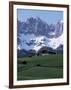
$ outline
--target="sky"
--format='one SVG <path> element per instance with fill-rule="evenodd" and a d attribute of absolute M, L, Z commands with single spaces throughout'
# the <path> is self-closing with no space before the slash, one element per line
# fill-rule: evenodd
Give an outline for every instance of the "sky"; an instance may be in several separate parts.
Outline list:
<path fill-rule="evenodd" d="M 39 10 L 25 9 L 17 9 L 17 16 L 18 20 L 22 21 L 20 22 L 24 22 L 28 19 L 27 18 L 33 17 L 37 17 L 41 18 L 41 19 L 49 24 L 54 24 L 58 22 L 59 20 L 63 20 L 63 11 L 59 11 L 45 10 Z"/>

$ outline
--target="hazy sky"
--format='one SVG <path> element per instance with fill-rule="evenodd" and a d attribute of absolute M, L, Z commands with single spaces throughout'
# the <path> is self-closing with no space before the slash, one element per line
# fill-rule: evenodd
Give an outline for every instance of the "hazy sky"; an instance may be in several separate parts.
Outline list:
<path fill-rule="evenodd" d="M 39 10 L 25 9 L 17 9 L 17 15 L 18 21 L 19 19 L 22 23 L 23 22 L 27 20 L 27 18 L 34 17 L 39 17 L 43 20 L 49 24 L 53 24 L 59 21 L 59 20 L 63 20 L 63 11 L 58 11 L 44 10 Z"/>

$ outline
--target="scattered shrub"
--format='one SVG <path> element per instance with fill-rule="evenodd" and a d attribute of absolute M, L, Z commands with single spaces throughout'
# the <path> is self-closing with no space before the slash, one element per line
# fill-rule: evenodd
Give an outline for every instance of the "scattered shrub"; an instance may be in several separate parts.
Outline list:
<path fill-rule="evenodd" d="M 35 65 L 38 66 L 40 66 L 40 64 Z"/>
<path fill-rule="evenodd" d="M 22 62 L 23 64 L 27 64 L 27 62 L 25 61 Z"/>

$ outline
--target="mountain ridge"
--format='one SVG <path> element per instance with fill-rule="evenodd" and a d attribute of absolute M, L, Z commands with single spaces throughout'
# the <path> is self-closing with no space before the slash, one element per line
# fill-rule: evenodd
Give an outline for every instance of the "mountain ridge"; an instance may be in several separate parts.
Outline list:
<path fill-rule="evenodd" d="M 18 43 L 17 49 L 20 50 L 24 49 L 30 51 L 28 50 L 32 50 L 31 49 L 36 51 L 36 52 L 41 48 L 45 46 L 53 49 L 54 50 L 58 49 L 58 46 L 59 48 L 61 44 L 63 47 L 63 24 L 62 20 L 57 22 L 56 25 L 54 24 L 49 25 L 45 22 L 39 18 L 35 18 L 31 17 L 32 18 L 29 18 L 24 22 L 17 21 L 17 33 L 18 31 L 17 36 L 17 45 Z M 63 51 L 63 48 L 62 49 Z"/>

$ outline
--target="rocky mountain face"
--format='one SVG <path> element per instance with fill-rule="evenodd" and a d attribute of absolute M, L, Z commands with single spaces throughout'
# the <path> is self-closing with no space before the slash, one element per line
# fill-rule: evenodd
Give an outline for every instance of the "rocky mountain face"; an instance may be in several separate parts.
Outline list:
<path fill-rule="evenodd" d="M 31 50 L 35 50 L 36 52 L 41 48 L 45 46 L 46 47 L 52 48 L 54 50 L 63 50 L 63 22 L 61 21 L 59 21 L 55 24 L 47 25 L 49 24 L 45 22 L 38 17 L 37 18 L 31 17 L 32 18 L 28 18 L 25 22 L 20 22 L 18 19 L 17 24 L 17 45 L 18 43 L 17 47 L 18 45 L 18 50 L 22 50 L 23 49 L 28 51 Z"/>
<path fill-rule="evenodd" d="M 23 22 L 17 21 L 17 27 L 18 25 L 17 29 L 18 27 L 18 32 L 20 33 L 29 34 L 33 34 L 37 36 L 42 35 L 43 36 L 47 36 L 45 37 L 51 38 L 55 37 L 56 38 L 60 36 L 63 32 L 63 22 L 62 21 L 58 21 L 56 25 L 53 24 L 49 25 L 45 22 L 43 21 L 39 18 L 38 17 L 36 18 L 30 17 L 32 18 L 29 18 L 25 21 L 27 22 Z"/>

